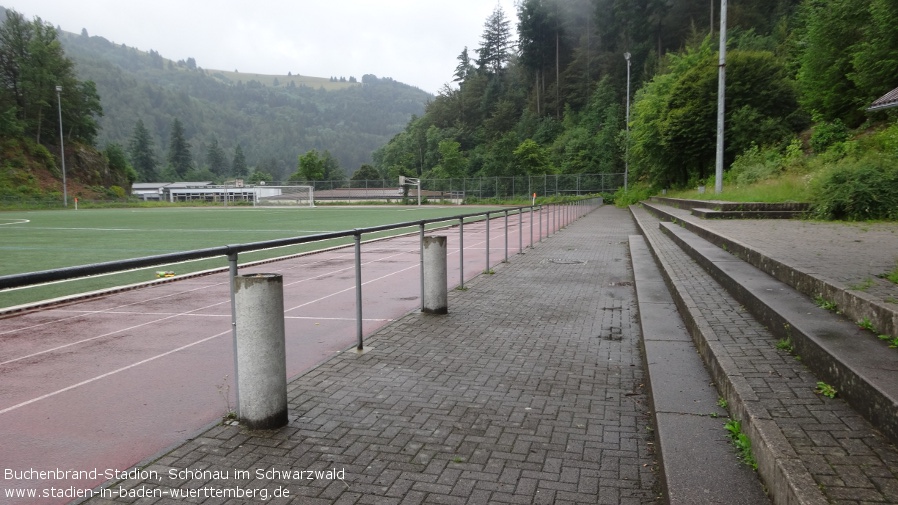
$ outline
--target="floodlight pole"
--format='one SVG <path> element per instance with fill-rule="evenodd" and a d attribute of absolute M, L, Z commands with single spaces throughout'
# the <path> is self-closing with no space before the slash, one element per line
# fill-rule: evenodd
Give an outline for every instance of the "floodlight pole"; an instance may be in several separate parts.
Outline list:
<path fill-rule="evenodd" d="M 66 174 L 64 150 L 62 117 L 61 108 L 61 96 L 62 86 L 57 85 L 55 88 L 57 93 L 59 118 L 60 142 L 60 153 L 62 169 L 63 192 L 64 200 L 64 207 L 67 207 L 67 189 Z"/>
<path fill-rule="evenodd" d="M 630 79 L 631 53 L 627 52 L 624 54 L 627 64 L 627 79 L 626 102 L 626 129 L 625 162 L 624 185 L 625 193 L 628 189 L 628 173 L 629 151 L 629 126 L 630 104 Z"/>
<path fill-rule="evenodd" d="M 715 179 L 715 193 L 719 195 L 722 191 L 723 167 L 724 141 L 725 117 L 725 84 L 726 70 L 727 6 L 727 0 L 721 0 L 720 37 L 719 60 L 718 103 L 717 128 L 716 162 Z"/>

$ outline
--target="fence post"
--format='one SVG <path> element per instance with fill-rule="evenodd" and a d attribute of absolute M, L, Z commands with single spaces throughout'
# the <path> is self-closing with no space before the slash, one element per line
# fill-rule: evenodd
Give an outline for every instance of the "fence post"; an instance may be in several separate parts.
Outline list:
<path fill-rule="evenodd" d="M 535 219 L 533 206 L 531 204 L 530 211 L 530 248 L 533 249 L 534 247 L 534 240 L 533 235 Z"/>
<path fill-rule="evenodd" d="M 518 209 L 519 221 L 519 254 L 523 254 L 523 217 L 522 219 L 523 212 L 523 208 Z"/>
<path fill-rule="evenodd" d="M 283 295 L 283 277 L 277 274 L 252 274 L 235 278 L 236 318 L 238 338 L 236 355 L 238 370 L 238 386 L 241 392 L 238 409 L 240 422 L 250 429 L 273 429 L 286 425 L 288 421 L 284 310 Z"/>
<path fill-rule="evenodd" d="M 423 256 L 422 266 L 427 280 L 423 283 L 424 289 L 422 297 L 422 312 L 432 314 L 448 314 L 447 287 L 447 236 L 432 236 L 423 238 L 422 244 Z"/>
<path fill-rule="evenodd" d="M 361 233 L 357 229 L 354 236 L 355 248 L 355 266 L 356 288 L 356 309 L 357 331 L 357 351 L 363 351 L 363 334 L 362 323 L 363 319 L 362 306 L 362 290 L 361 267 Z"/>

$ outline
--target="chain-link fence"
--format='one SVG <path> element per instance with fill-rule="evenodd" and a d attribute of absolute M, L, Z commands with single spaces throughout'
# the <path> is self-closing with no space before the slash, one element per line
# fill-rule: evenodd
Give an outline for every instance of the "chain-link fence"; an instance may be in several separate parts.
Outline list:
<path fill-rule="evenodd" d="M 517 198 L 528 199 L 534 194 L 538 197 L 575 196 L 613 193 L 623 185 L 624 173 L 608 173 L 604 174 L 562 174 L 507 177 L 485 177 L 442 179 L 420 179 L 422 198 L 432 201 L 449 201 L 457 203 L 491 199 L 509 200 Z M 314 187 L 314 200 L 319 201 L 395 201 L 416 197 L 417 186 L 400 187 L 398 179 L 373 179 L 369 180 L 298 181 L 262 183 L 267 186 L 289 186 L 306 185 Z M 237 197 L 231 193 L 245 186 L 232 184 L 216 185 L 208 183 L 177 183 L 178 187 L 193 188 L 197 194 L 189 198 L 178 198 L 184 204 L 218 204 L 232 202 L 251 202 L 253 198 Z M 64 208 L 61 196 L 44 198 L 0 196 L 0 209 L 41 209 Z M 170 197 L 155 189 L 149 194 L 133 192 L 129 199 L 80 199 L 83 206 L 120 206 L 149 201 L 171 201 Z M 69 198 L 69 207 L 74 207 L 73 198 Z"/>
<path fill-rule="evenodd" d="M 538 197 L 553 196 L 577 196 L 601 193 L 613 193 L 624 184 L 624 173 L 609 173 L 607 174 L 562 174 L 508 177 L 490 177 L 439 179 L 420 179 L 422 195 L 431 198 L 454 199 L 497 199 L 528 198 L 535 193 Z M 306 181 L 291 181 L 292 184 L 314 185 L 316 199 L 327 199 L 330 192 L 354 199 L 380 199 L 401 198 L 404 194 L 397 179 L 376 179 L 372 180 Z M 410 195 L 414 194 L 415 186 L 410 186 Z"/>

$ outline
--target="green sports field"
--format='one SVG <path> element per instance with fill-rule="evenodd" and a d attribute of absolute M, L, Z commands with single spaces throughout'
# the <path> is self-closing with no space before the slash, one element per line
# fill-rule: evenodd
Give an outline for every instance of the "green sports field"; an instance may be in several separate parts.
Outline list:
<path fill-rule="evenodd" d="M 6 275 L 228 245 L 310 235 L 320 233 L 480 212 L 497 208 L 448 206 L 444 207 L 373 206 L 365 207 L 270 208 L 177 208 L 65 210 L 0 212 L 0 275 Z M 83 292 L 156 279 L 156 271 L 169 270 L 179 275 L 224 266 L 227 260 L 220 258 L 158 267 L 125 273 L 57 283 L 40 287 L 0 291 L 0 308 Z M 242 263 L 352 242 L 351 238 L 240 255 Z M 368 234 L 363 239 L 375 238 L 378 234 Z M 394 234 L 412 230 L 385 232 Z"/>

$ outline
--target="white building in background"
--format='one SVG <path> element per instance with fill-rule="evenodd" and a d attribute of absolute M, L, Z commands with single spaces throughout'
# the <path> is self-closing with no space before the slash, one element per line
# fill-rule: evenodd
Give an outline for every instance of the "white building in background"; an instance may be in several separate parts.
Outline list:
<path fill-rule="evenodd" d="M 249 202 L 255 204 L 312 205 L 312 189 L 305 192 L 298 192 L 294 190 L 301 187 L 256 185 L 244 186 L 241 180 L 234 184 L 216 185 L 208 181 L 197 182 L 155 183 L 132 183 L 132 195 L 146 201 L 187 202 Z"/>

